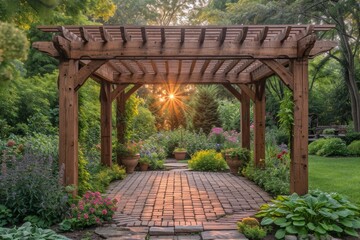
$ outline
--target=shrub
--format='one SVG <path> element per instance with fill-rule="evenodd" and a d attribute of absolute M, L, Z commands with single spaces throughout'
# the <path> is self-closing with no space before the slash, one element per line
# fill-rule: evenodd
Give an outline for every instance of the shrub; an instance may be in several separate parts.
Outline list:
<path fill-rule="evenodd" d="M 192 170 L 203 171 L 223 171 L 227 169 L 227 165 L 221 154 L 222 153 L 216 153 L 216 151 L 214 150 L 201 150 L 203 151 L 196 152 L 188 162 L 189 166 Z"/>
<path fill-rule="evenodd" d="M 348 147 L 347 145 L 347 149 L 350 155 L 354 155 L 359 156 L 360 154 L 360 140 L 357 140 L 353 141 Z"/>
<path fill-rule="evenodd" d="M 347 133 L 343 139 L 346 143 L 348 145 L 354 141 L 356 140 L 360 140 L 360 132 L 350 132 L 348 133 Z"/>
<path fill-rule="evenodd" d="M 84 195 L 80 201 L 76 204 L 72 204 L 70 211 L 70 216 L 66 219 L 60 224 L 60 229 L 64 231 L 74 229 L 82 228 L 95 225 L 100 225 L 104 222 L 112 220 L 112 216 L 116 210 L 117 199 L 103 198 L 99 192 L 93 192 L 87 191 Z"/>
<path fill-rule="evenodd" d="M 316 154 L 320 156 L 346 156 L 347 154 L 347 150 L 345 142 L 339 138 L 327 138 L 321 148 Z"/>
<path fill-rule="evenodd" d="M 345 142 L 339 138 L 327 138 L 325 139 L 320 139 L 313 142 L 308 146 L 309 150 L 309 154 L 315 154 L 321 156 L 346 156 L 347 154 L 347 150 Z"/>
<path fill-rule="evenodd" d="M 142 145 L 140 151 L 141 160 L 146 158 L 149 162 L 150 166 L 150 168 L 154 170 L 159 169 L 163 169 L 164 160 L 166 157 L 166 153 L 165 149 L 161 145 L 156 142 L 155 142 L 153 138 L 148 138 L 150 139 L 145 140 Z"/>
<path fill-rule="evenodd" d="M 258 240 L 262 239 L 266 236 L 267 232 L 266 230 L 261 227 L 260 226 L 259 222 L 254 218 L 245 218 L 241 220 L 243 221 L 237 223 L 238 231 L 242 233 L 248 238 L 251 240 Z"/>
<path fill-rule="evenodd" d="M 65 211 L 67 198 L 63 188 L 59 183 L 58 175 L 52 169 L 53 163 L 51 158 L 38 157 L 30 154 L 26 154 L 23 159 L 18 160 L 14 160 L 13 166 L 6 169 L 6 173 L 0 176 L 0 204 L 4 205 L 11 210 L 15 221 L 22 221 L 26 216 L 30 215 L 37 216 L 49 225 L 58 222 L 63 216 L 63 212 Z"/>
<path fill-rule="evenodd" d="M 60 235 L 54 232 L 53 230 L 49 229 L 44 229 L 33 226 L 29 222 L 25 222 L 22 226 L 18 227 L 15 227 L 11 229 L 7 228 L 0 228 L 0 239 L 7 240 L 36 240 L 40 239 L 53 240 L 67 240 L 69 239 L 64 236 Z"/>
<path fill-rule="evenodd" d="M 253 181 L 258 185 L 268 192 L 274 195 L 285 194 L 289 194 L 290 184 L 289 186 L 290 178 L 290 160 L 289 155 L 283 152 L 275 154 L 265 154 L 268 156 L 265 160 L 265 168 L 257 168 L 252 160 L 248 165 L 243 169 L 242 174 L 249 179 Z"/>
<path fill-rule="evenodd" d="M 12 214 L 10 209 L 8 209 L 5 205 L 1 205 L 0 203 L 0 227 L 2 227 L 7 225 L 12 222 Z"/>
<path fill-rule="evenodd" d="M 103 166 L 100 168 L 99 172 L 98 172 L 91 176 L 89 185 L 91 189 L 86 189 L 89 190 L 103 192 L 105 192 L 110 183 L 111 182 L 115 180 L 121 180 L 125 178 L 126 176 L 126 172 L 124 168 L 116 164 L 113 164 L 111 168 Z"/>
<path fill-rule="evenodd" d="M 313 234 L 319 239 L 332 235 L 341 236 L 345 235 L 358 236 L 356 229 L 360 229 L 360 209 L 356 206 L 352 204 L 342 196 L 336 193 L 326 193 L 318 191 L 314 191 L 301 197 L 294 193 L 289 196 L 279 196 L 271 203 L 262 205 L 260 210 L 255 216 L 263 218 L 260 225 L 274 225 L 277 229 L 275 236 L 278 239 L 283 239 L 286 234 L 297 235 L 301 238 L 307 239 L 308 234 Z"/>
<path fill-rule="evenodd" d="M 326 128 L 328 129 L 324 129 L 322 133 L 328 135 L 334 135 L 336 130 L 333 128 Z"/>

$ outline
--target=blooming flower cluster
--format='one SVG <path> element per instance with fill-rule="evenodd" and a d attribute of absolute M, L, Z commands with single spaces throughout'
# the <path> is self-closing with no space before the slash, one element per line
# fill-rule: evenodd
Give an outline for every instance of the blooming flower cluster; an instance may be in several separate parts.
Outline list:
<path fill-rule="evenodd" d="M 71 207 L 71 212 L 70 219 L 72 219 L 74 224 L 76 228 L 80 228 L 95 225 L 101 225 L 103 222 L 111 220 L 113 215 L 117 208 L 116 207 L 117 200 L 115 199 L 111 200 L 110 198 L 103 198 L 99 192 L 93 192 L 88 191 L 84 195 L 81 200 L 76 204 L 78 205 L 72 204 Z"/>
<path fill-rule="evenodd" d="M 282 151 L 276 155 L 277 159 L 282 160 L 284 160 L 284 158 L 287 153 L 287 152 L 288 151 L 284 150 Z"/>

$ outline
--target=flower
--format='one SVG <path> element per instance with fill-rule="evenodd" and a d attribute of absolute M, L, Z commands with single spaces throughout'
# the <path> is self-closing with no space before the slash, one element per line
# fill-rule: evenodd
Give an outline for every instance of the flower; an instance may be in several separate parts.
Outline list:
<path fill-rule="evenodd" d="M 107 214 L 107 210 L 105 208 L 103 211 L 102 209 L 102 214 L 105 215 Z"/>
<path fill-rule="evenodd" d="M 89 217 L 89 216 L 86 212 L 84 215 L 84 219 L 88 219 Z"/>
<path fill-rule="evenodd" d="M 12 147 L 16 144 L 14 140 L 9 140 L 6 145 L 8 147 Z"/>

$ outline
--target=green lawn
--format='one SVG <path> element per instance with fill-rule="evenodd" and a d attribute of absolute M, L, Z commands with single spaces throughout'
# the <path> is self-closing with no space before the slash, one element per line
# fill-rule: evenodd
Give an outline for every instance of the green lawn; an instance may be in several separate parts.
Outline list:
<path fill-rule="evenodd" d="M 323 191 L 332 192 L 337 192 L 347 196 L 351 201 L 355 202 L 360 203 L 360 157 L 336 157 L 332 158 L 328 157 L 322 157 L 310 155 L 309 158 L 309 189 L 319 189 Z"/>

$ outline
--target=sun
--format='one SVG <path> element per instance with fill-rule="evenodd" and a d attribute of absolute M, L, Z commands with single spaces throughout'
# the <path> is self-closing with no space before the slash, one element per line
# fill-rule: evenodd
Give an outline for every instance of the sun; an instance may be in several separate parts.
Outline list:
<path fill-rule="evenodd" d="M 173 94 L 169 94 L 169 99 L 173 100 L 175 97 L 175 95 Z"/>

